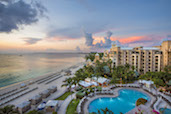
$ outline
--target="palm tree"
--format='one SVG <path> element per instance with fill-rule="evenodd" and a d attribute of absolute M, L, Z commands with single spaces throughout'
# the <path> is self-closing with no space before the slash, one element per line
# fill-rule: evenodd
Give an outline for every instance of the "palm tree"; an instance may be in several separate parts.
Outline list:
<path fill-rule="evenodd" d="M 61 87 L 65 86 L 68 87 L 70 94 L 71 92 L 71 87 L 73 84 L 73 79 L 72 78 L 68 78 L 63 81 L 64 82 L 63 86 L 62 84 Z M 71 97 L 72 97 L 72 96 L 71 95 Z"/>
<path fill-rule="evenodd" d="M 34 110 L 32 110 L 27 113 L 25 114 L 46 114 L 42 111 Z"/>
<path fill-rule="evenodd" d="M 135 70 L 135 66 L 133 66 L 131 67 L 133 71 Z"/>
<path fill-rule="evenodd" d="M 0 114 L 19 114 L 18 110 L 16 110 L 14 105 L 8 105 L 2 108 L 0 108 Z"/>
<path fill-rule="evenodd" d="M 130 69 L 130 65 L 127 63 L 126 62 L 125 67 L 128 71 Z"/>

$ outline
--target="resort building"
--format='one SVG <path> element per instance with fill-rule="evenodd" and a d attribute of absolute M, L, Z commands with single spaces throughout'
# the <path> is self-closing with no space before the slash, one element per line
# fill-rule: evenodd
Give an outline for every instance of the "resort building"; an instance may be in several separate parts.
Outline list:
<path fill-rule="evenodd" d="M 162 62 L 163 60 L 163 66 L 171 65 L 171 40 L 169 41 L 162 41 L 164 42 L 160 45 L 162 46 L 154 46 L 157 48 L 161 50 L 162 52 L 163 58 Z"/>
<path fill-rule="evenodd" d="M 106 62 L 109 59 L 111 59 L 114 67 L 115 66 L 116 66 L 128 64 L 132 66 L 134 66 L 135 70 L 139 72 L 145 72 L 143 73 L 150 71 L 159 71 L 161 70 L 162 62 L 161 64 L 162 57 L 162 53 L 159 49 L 155 48 L 136 47 L 134 48 L 125 48 L 119 47 L 115 45 L 112 45 L 112 49 L 111 47 L 109 54 L 105 53 L 104 54 L 103 58 Z"/>
<path fill-rule="evenodd" d="M 103 61 L 106 61 L 110 59 L 112 60 L 112 65 L 113 67 L 116 66 L 128 64 L 134 67 L 136 71 L 145 73 L 151 71 L 151 72 L 160 71 L 167 65 L 171 65 L 171 41 L 164 41 L 161 46 L 151 47 L 141 47 L 143 46 L 133 48 L 127 47 L 120 47 L 114 44 L 112 46 L 110 50 L 111 51 L 104 51 Z"/>

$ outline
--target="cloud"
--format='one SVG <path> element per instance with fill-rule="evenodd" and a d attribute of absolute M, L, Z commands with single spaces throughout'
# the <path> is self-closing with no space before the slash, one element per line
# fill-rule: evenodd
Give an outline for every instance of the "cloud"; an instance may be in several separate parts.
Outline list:
<path fill-rule="evenodd" d="M 171 38 L 171 35 L 167 35 L 168 38 Z"/>
<path fill-rule="evenodd" d="M 111 38 L 112 40 L 113 41 L 117 39 L 118 39 L 121 44 L 125 46 L 135 47 L 136 46 L 152 46 L 161 45 L 162 42 L 166 40 L 170 40 L 169 39 L 171 40 L 171 38 L 168 37 L 169 35 L 166 37 L 168 38 L 163 38 L 166 36 L 154 35 L 149 35 L 145 36 L 134 36 L 123 38 L 117 37 L 119 38 L 115 37 Z"/>
<path fill-rule="evenodd" d="M 84 36 L 86 40 L 85 44 L 88 46 L 93 46 L 93 43 L 94 39 L 92 37 L 92 33 L 88 33 L 84 32 Z"/>
<path fill-rule="evenodd" d="M 104 43 L 101 39 L 100 43 L 93 44 L 94 38 L 92 37 L 92 33 L 88 33 L 84 32 L 84 35 L 86 42 L 84 43 L 92 49 L 95 49 L 99 48 L 103 49 L 110 48 L 112 43 L 112 40 L 110 38 L 112 34 L 113 33 L 109 31 L 107 32 L 106 33 L 106 37 L 104 37 Z"/>
<path fill-rule="evenodd" d="M 167 41 L 171 40 L 171 37 L 166 37 L 168 38 L 165 38 L 156 43 L 153 44 L 156 46 L 157 46 L 161 45 L 163 41 Z"/>
<path fill-rule="evenodd" d="M 38 21 L 39 20 L 38 17 L 40 16 L 44 16 L 44 12 L 47 11 L 45 7 L 40 3 L 36 2 L 27 3 L 22 0 L 14 1 L 10 0 L 4 1 L 6 0 L 1 0 L 0 3 L 0 32 L 7 32 L 7 33 L 12 31 L 13 30 L 18 30 L 20 25 L 28 25 Z"/>
<path fill-rule="evenodd" d="M 24 38 L 24 42 L 25 41 L 27 45 L 32 45 L 37 43 L 43 39 L 37 38 Z"/>
<path fill-rule="evenodd" d="M 48 37 L 60 37 L 75 38 L 76 39 L 81 37 L 81 33 L 80 28 L 76 27 L 71 27 L 73 28 L 53 28 L 49 29 L 48 33 L 47 34 Z"/>
<path fill-rule="evenodd" d="M 111 37 L 113 33 L 111 31 L 107 31 L 109 32 L 106 32 L 106 37 L 109 38 Z"/>
<path fill-rule="evenodd" d="M 78 45 L 76 48 L 76 51 L 79 51 L 77 52 L 81 51 L 80 47 Z"/>

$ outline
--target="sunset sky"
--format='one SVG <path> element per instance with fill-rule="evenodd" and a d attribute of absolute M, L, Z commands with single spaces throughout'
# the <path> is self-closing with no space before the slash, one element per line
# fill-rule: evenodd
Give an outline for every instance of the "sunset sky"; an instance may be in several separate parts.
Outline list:
<path fill-rule="evenodd" d="M 159 45 L 162 40 L 171 40 L 171 0 L 0 0 L 0 52 L 41 52 L 39 51 L 47 52 L 56 51 L 54 52 L 69 51 L 87 51 L 101 49 L 109 49 L 112 43 L 118 43 L 123 46 L 128 46 L 132 47 L 137 46 L 150 46 Z"/>

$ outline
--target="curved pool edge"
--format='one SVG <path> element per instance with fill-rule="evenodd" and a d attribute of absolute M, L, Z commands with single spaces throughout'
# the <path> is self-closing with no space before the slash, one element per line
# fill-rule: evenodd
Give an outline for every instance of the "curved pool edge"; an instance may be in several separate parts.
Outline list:
<path fill-rule="evenodd" d="M 114 98 L 119 96 L 119 91 L 123 89 L 127 89 L 136 90 L 145 94 L 150 97 L 150 99 L 145 105 L 150 107 L 153 102 L 155 102 L 155 100 L 156 98 L 147 92 L 140 88 L 136 88 L 124 87 L 119 87 L 117 88 L 111 90 L 113 90 L 115 94 L 113 95 L 98 95 L 91 97 L 93 98 L 88 97 L 88 101 L 85 103 L 83 108 L 85 109 L 82 109 L 86 112 L 84 112 L 85 114 L 89 113 L 89 109 L 88 111 L 89 106 L 92 101 L 97 99 L 100 98 L 105 97 L 110 98 Z"/>

